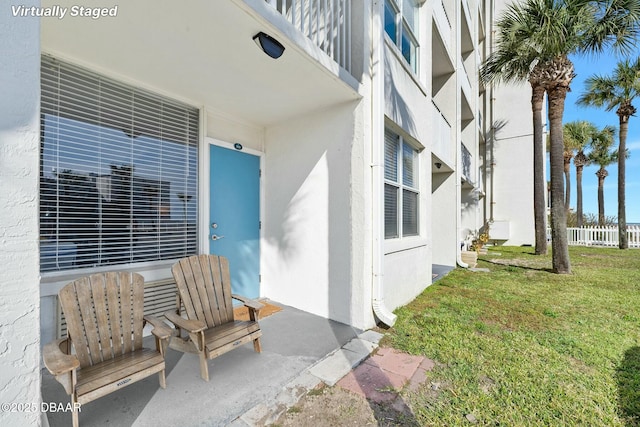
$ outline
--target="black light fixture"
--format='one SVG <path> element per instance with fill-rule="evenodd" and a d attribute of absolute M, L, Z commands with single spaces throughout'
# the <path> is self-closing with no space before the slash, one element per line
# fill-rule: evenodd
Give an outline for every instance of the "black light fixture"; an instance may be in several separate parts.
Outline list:
<path fill-rule="evenodd" d="M 442 167 L 442 163 L 438 162 L 435 162 L 434 164 L 438 170 L 439 169 Z"/>
<path fill-rule="evenodd" d="M 281 43 L 274 38 L 263 32 L 258 32 L 253 38 L 257 45 L 270 57 L 276 59 L 280 57 L 284 53 L 285 47 Z"/>

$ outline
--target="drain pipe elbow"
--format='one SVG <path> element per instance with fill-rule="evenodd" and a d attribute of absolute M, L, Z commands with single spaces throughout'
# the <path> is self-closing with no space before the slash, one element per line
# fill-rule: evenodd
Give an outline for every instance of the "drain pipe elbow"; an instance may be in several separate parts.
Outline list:
<path fill-rule="evenodd" d="M 374 287 L 378 295 L 374 296 L 371 306 L 373 308 L 373 312 L 380 321 L 389 327 L 391 327 L 395 324 L 398 317 L 390 311 L 387 307 L 384 302 L 384 297 L 381 296 L 382 291 L 379 276 L 373 279 L 375 280 Z"/>
<path fill-rule="evenodd" d="M 458 266 L 462 268 L 469 268 L 469 264 L 466 263 L 462 261 L 460 251 L 458 251 L 457 257 L 456 261 Z"/>
<path fill-rule="evenodd" d="M 395 323 L 397 316 L 389 311 L 386 306 L 383 299 L 374 299 L 372 305 L 374 312 L 375 316 L 382 322 L 389 327 L 392 327 Z"/>

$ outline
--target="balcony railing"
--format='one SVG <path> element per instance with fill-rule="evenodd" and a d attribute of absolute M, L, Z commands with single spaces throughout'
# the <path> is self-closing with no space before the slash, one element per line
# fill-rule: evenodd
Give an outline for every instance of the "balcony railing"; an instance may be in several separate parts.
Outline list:
<path fill-rule="evenodd" d="M 351 73 L 351 0 L 266 0 L 267 3 L 273 7 L 280 13 L 293 25 L 335 61 L 346 70 Z"/>
<path fill-rule="evenodd" d="M 460 58 L 460 62 L 462 65 L 461 69 L 463 72 L 459 74 L 463 77 L 460 79 L 461 87 L 467 98 L 471 103 L 471 94 L 473 93 L 471 89 L 471 80 L 465 64 L 463 58 Z"/>
<path fill-rule="evenodd" d="M 451 22 L 448 15 L 444 5 L 441 0 L 438 0 L 433 3 L 433 12 L 441 34 L 441 36 L 447 47 L 449 49 L 451 48 L 452 40 L 452 35 Z"/>
<path fill-rule="evenodd" d="M 433 120 L 433 152 L 442 160 L 451 163 L 451 126 L 434 102 L 433 104 L 434 109 Z"/>
<path fill-rule="evenodd" d="M 464 12 L 464 16 L 466 19 L 469 31 L 473 34 L 473 18 L 470 12 L 470 8 L 467 0 L 462 0 L 462 8 Z"/>
<path fill-rule="evenodd" d="M 475 184 L 475 167 L 472 154 L 469 151 L 463 142 L 461 145 L 461 154 L 462 172 L 462 176 L 465 180 L 471 184 Z"/>

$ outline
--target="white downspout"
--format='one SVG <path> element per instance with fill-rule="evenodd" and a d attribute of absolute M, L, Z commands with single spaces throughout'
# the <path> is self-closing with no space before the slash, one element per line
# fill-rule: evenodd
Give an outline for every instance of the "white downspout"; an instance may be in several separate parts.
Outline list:
<path fill-rule="evenodd" d="M 394 325 L 396 317 L 386 306 L 384 300 L 384 171 L 384 61 L 383 53 L 384 37 L 382 22 L 382 0 L 374 0 L 372 7 L 371 44 L 371 71 L 372 75 L 371 88 L 371 124 L 372 128 L 371 137 L 372 212 L 372 307 L 376 317 L 386 325 L 390 327 Z"/>
<path fill-rule="evenodd" d="M 460 61 L 461 61 L 460 51 L 461 49 L 460 32 L 457 32 L 456 39 L 456 50 L 455 54 L 456 60 L 456 109 L 455 152 L 456 171 L 455 169 L 456 191 L 456 262 L 461 268 L 469 268 L 468 264 L 462 261 L 461 256 L 461 246 L 460 242 L 461 236 L 462 209 L 461 200 L 461 171 L 462 167 L 461 152 L 462 137 L 461 132 L 461 104 L 462 100 L 461 89 L 461 70 L 467 73 Z M 460 28 L 461 13 L 459 1 L 457 4 L 457 9 L 455 13 L 457 27 Z"/>

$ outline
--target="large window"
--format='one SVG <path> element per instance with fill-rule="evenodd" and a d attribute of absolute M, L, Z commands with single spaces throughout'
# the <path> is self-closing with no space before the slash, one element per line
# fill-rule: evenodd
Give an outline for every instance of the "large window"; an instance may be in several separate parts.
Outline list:
<path fill-rule="evenodd" d="M 197 252 L 197 172 L 199 113 L 197 109 L 110 79 L 70 64 L 45 56 L 42 60 L 41 83 L 42 89 L 40 175 L 40 243 L 42 272 L 163 260 L 193 254 Z"/>
<path fill-rule="evenodd" d="M 392 239 L 402 237 L 416 236 L 419 232 L 418 216 L 419 208 L 418 171 L 418 151 L 406 142 L 398 135 L 388 130 L 385 133 L 385 162 L 384 166 L 385 184 L 384 196 L 385 210 L 385 239 Z"/>
<path fill-rule="evenodd" d="M 419 8 L 415 0 L 385 0 L 384 13 L 384 21 L 385 31 L 394 43 L 400 50 L 401 54 L 416 74 L 418 70 L 418 41 L 417 41 L 419 13 Z"/>

